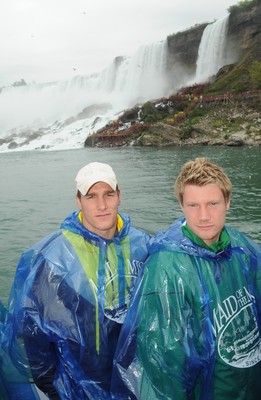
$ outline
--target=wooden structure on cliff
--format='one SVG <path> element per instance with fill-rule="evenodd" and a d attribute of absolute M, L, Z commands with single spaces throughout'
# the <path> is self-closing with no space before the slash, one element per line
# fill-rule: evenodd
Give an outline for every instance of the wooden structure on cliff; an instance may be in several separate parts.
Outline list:
<path fill-rule="evenodd" d="M 162 104 L 174 102 L 178 103 L 187 102 L 188 104 L 185 109 L 162 121 L 173 126 L 177 125 L 188 118 L 193 109 L 199 107 L 203 108 L 208 107 L 213 108 L 222 105 L 231 104 L 251 98 L 259 97 L 261 102 L 261 90 L 248 91 L 241 93 L 226 93 L 219 95 L 204 94 L 200 91 L 198 86 L 202 89 L 205 85 L 198 85 L 196 91 L 188 91 L 188 88 L 174 96 L 172 96 L 168 99 L 161 99 Z M 146 129 L 149 130 L 149 127 L 155 122 L 144 123 L 139 120 L 132 121 L 131 125 L 127 128 L 120 127 L 120 120 L 113 121 L 113 122 L 100 131 L 88 137 L 85 143 L 86 146 L 121 146 L 125 144 L 130 144 L 131 140 L 137 139 Z"/>

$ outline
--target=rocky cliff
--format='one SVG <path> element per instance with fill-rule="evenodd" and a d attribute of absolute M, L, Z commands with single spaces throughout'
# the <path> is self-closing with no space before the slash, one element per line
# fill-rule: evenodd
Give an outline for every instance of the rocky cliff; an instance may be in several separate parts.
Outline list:
<path fill-rule="evenodd" d="M 148 146 L 193 145 L 197 144 L 238 146 L 243 145 L 261 145 L 261 0 L 255 0 L 248 2 L 240 2 L 245 6 L 231 6 L 229 15 L 227 43 L 228 51 L 236 52 L 238 61 L 234 64 L 222 67 L 212 81 L 205 85 L 199 85 L 182 89 L 168 98 L 153 100 L 130 110 L 126 110 L 118 120 L 113 122 L 86 139 L 85 146 L 118 146 L 135 145 Z M 172 70 L 177 71 L 177 64 L 189 75 L 195 72 L 198 50 L 204 28 L 209 24 L 205 23 L 191 28 L 183 32 L 171 35 L 167 38 L 168 52 L 168 72 L 171 76 Z M 251 79 L 251 67 L 253 73 L 253 62 L 255 79 Z"/>
<path fill-rule="evenodd" d="M 250 49 L 254 46 L 258 44 L 260 45 L 261 39 L 261 1 L 257 0 L 245 8 L 240 8 L 232 7 L 232 9 L 229 18 L 228 37 L 231 42 L 236 44 L 240 52 L 241 57 Z"/>
<path fill-rule="evenodd" d="M 228 46 L 238 53 L 238 58 L 243 57 L 246 52 L 261 41 L 261 1 L 257 0 L 250 3 L 248 7 L 242 8 L 236 7 L 232 7 L 229 14 L 228 35 L 227 39 L 228 43 Z M 169 69 L 175 61 L 190 69 L 194 69 L 197 60 L 198 50 L 202 35 L 205 28 L 211 21 L 210 22 L 196 26 L 182 32 L 168 36 L 167 40 L 168 44 L 169 62 Z"/>
<path fill-rule="evenodd" d="M 186 69 L 188 74 L 194 74 L 195 70 L 199 46 L 203 32 L 208 23 L 202 24 L 190 29 L 183 32 L 180 32 L 167 38 L 168 54 L 168 62 L 167 60 L 168 67 L 168 71 L 175 70 L 177 69 L 177 64 L 181 66 Z"/>

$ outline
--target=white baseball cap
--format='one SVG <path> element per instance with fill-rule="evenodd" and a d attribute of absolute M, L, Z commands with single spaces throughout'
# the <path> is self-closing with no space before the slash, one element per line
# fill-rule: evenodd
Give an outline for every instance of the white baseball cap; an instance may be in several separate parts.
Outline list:
<path fill-rule="evenodd" d="M 93 162 L 88 164 L 79 170 L 75 179 L 76 183 L 76 189 L 80 191 L 82 195 L 86 195 L 91 187 L 98 182 L 104 182 L 108 184 L 115 191 L 117 186 L 117 181 L 116 176 L 112 168 L 108 164 L 96 162 Z"/>

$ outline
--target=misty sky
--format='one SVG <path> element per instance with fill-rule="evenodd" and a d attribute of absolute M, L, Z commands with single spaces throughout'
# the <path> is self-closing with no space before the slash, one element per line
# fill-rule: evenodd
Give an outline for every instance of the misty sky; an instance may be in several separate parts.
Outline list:
<path fill-rule="evenodd" d="M 119 55 L 132 56 L 141 45 L 164 40 L 170 34 L 185 30 L 199 23 L 210 22 L 225 17 L 230 6 L 239 3 L 235 0 L 220 0 L 213 2 L 208 0 L 60 0 L 0 0 L 1 13 L 0 34 L 0 86 L 8 85 L 23 78 L 27 83 L 69 79 L 75 75 L 82 75 L 98 72 L 109 66 L 115 57 Z"/>

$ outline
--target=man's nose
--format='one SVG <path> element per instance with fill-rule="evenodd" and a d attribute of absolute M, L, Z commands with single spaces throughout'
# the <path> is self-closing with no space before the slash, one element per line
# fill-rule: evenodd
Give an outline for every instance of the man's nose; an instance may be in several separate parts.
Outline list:
<path fill-rule="evenodd" d="M 199 219 L 204 221 L 205 220 L 209 220 L 210 216 L 208 207 L 206 206 L 201 206 L 199 212 Z"/>
<path fill-rule="evenodd" d="M 100 197 L 99 199 L 98 197 L 98 209 L 103 210 L 107 208 L 107 206 L 106 199 L 104 197 Z"/>

